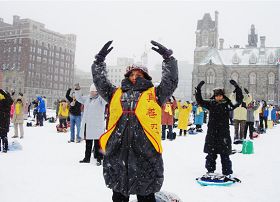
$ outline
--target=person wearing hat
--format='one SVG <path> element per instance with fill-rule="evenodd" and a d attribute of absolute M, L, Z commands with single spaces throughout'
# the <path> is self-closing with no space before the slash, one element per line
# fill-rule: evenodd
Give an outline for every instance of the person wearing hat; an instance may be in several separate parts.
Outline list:
<path fill-rule="evenodd" d="M 0 89 L 0 152 L 1 150 L 1 143 L 2 141 L 3 148 L 2 152 L 6 153 L 8 149 L 8 142 L 7 133 L 9 132 L 10 120 L 10 110 L 11 106 L 13 103 L 13 101 L 9 93 L 5 91 L 2 89 Z"/>
<path fill-rule="evenodd" d="M 214 95 L 208 100 L 203 100 L 201 93 L 201 88 L 205 82 L 201 81 L 196 88 L 195 97 L 198 104 L 205 108 L 209 110 L 209 120 L 208 125 L 207 134 L 205 139 L 204 152 L 207 153 L 205 166 L 207 170 L 207 174 L 211 175 L 216 169 L 216 163 L 217 155 L 219 154 L 221 158 L 222 168 L 222 174 L 228 177 L 233 173 L 232 168 L 232 163 L 229 157 L 232 151 L 232 146 L 230 134 L 229 123 L 229 112 L 235 109 L 242 101 L 243 97 L 242 90 L 234 80 L 230 80 L 230 83 L 235 86 L 236 100 L 237 104 L 233 104 L 227 96 L 225 96 L 224 89 L 219 88 L 214 90 Z"/>
<path fill-rule="evenodd" d="M 79 84 L 75 84 L 75 93 L 77 101 L 84 105 L 84 112 L 82 117 L 81 128 L 81 137 L 86 141 L 85 155 L 84 159 L 79 162 L 82 163 L 90 163 L 92 147 L 94 143 L 94 157 L 97 161 L 96 164 L 97 166 L 101 165 L 101 160 L 102 162 L 103 156 L 100 151 L 99 142 L 99 138 L 105 131 L 105 121 L 104 112 L 106 103 L 102 97 L 98 93 L 94 84 L 90 85 L 89 95 L 82 96 Z"/>
<path fill-rule="evenodd" d="M 76 137 L 76 141 L 78 144 L 81 140 L 80 134 L 81 118 L 81 103 L 76 100 L 76 97 L 74 91 L 70 97 L 71 90 L 73 89 L 69 88 L 66 93 L 66 99 L 70 102 L 70 106 L 69 110 L 70 114 L 70 138 L 69 142 L 74 142 L 75 140 L 75 125 L 77 129 Z"/>
<path fill-rule="evenodd" d="M 151 76 L 149 75 L 147 67 L 139 65 L 134 65 L 128 66 L 120 87 L 114 87 L 106 77 L 106 64 L 104 61 L 106 56 L 114 47 L 109 48 L 113 41 L 108 41 L 96 56 L 92 68 L 93 81 L 96 86 L 98 92 L 109 104 L 108 130 L 100 138 L 100 145 L 104 154 L 103 173 L 107 187 L 113 190 L 112 200 L 115 202 L 128 202 L 131 194 L 137 195 L 138 202 L 155 202 L 155 197 L 154 193 L 158 192 L 161 188 L 164 181 L 161 138 L 161 107 L 165 102 L 174 92 L 178 84 L 178 71 L 177 62 L 175 58 L 171 56 L 173 51 L 154 41 L 151 41 L 153 50 L 157 52 L 163 57 L 162 72 L 162 80 L 158 86 L 154 87 Z"/>

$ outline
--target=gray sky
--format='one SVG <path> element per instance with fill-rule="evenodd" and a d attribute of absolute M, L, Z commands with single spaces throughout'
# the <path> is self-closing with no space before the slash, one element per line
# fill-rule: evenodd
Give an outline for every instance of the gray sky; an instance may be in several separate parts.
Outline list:
<path fill-rule="evenodd" d="M 95 55 L 107 40 L 114 40 L 113 44 L 114 48 L 108 57 L 107 64 L 115 65 L 117 57 L 134 57 L 138 61 L 145 48 L 149 51 L 149 65 L 152 66 L 157 63 L 161 63 L 162 59 L 156 52 L 150 50 L 150 40 L 156 40 L 161 42 L 174 50 L 174 56 L 179 60 L 186 60 L 193 64 L 193 53 L 195 46 L 195 33 L 197 20 L 201 19 L 206 12 L 210 13 L 213 20 L 215 10 L 219 11 L 219 37 L 225 39 L 225 48 L 237 44 L 244 46 L 247 42 L 247 36 L 251 24 L 255 24 L 258 34 L 266 36 L 266 46 L 280 46 L 280 25 L 279 20 L 280 2 L 257 1 L 237 1 L 233 2 L 223 1 L 216 2 L 206 1 L 187 2 L 183 1 L 157 1 L 153 2 L 143 1 L 134 1 L 130 2 L 120 1 L 91 2 L 65 1 L 33 2 L 22 1 L 18 2 L 6 1 L 0 1 L 0 16 L 6 23 L 12 23 L 12 15 L 18 15 L 22 18 L 29 18 L 44 23 L 48 29 L 54 30 L 63 34 L 70 33 L 77 34 L 76 64 L 78 68 L 89 72 L 91 64 Z"/>

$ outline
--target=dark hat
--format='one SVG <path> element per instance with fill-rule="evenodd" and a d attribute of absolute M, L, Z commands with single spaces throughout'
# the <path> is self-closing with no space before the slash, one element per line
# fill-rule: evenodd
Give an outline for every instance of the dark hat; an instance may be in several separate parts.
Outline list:
<path fill-rule="evenodd" d="M 224 96 L 225 92 L 224 94 L 224 89 L 214 89 L 213 92 L 214 92 L 214 96 L 219 96 L 220 95 Z"/>
<path fill-rule="evenodd" d="M 130 77 L 129 76 L 133 70 L 141 70 L 144 74 L 144 78 L 148 80 L 152 80 L 152 78 L 153 77 L 149 76 L 148 72 L 148 68 L 144 66 L 138 65 L 132 64 L 134 65 L 131 65 L 126 68 L 126 72 L 124 76 L 126 77 Z"/>

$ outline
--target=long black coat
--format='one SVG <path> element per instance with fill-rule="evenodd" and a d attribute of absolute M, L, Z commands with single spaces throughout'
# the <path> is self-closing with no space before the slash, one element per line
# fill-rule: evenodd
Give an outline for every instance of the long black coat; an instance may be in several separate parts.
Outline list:
<path fill-rule="evenodd" d="M 9 132 L 10 118 L 10 114 L 11 106 L 13 103 L 13 101 L 9 93 L 4 91 L 0 89 L 0 92 L 3 96 L 4 94 L 5 99 L 1 100 L 0 101 L 0 133 L 4 134 Z"/>
<path fill-rule="evenodd" d="M 135 114 L 129 113 L 123 113 L 116 127 L 107 143 L 106 149 L 106 153 L 104 157 L 103 168 L 104 179 L 107 186 L 117 192 L 119 192 L 124 195 L 136 194 L 145 195 L 159 191 L 163 183 L 164 178 L 163 171 L 164 171 L 163 164 L 162 155 L 157 152 L 145 134 L 142 127 Z M 176 88 L 178 83 L 178 74 L 177 61 L 173 58 L 163 61 L 163 67 L 162 80 L 160 84 L 156 89 L 157 102 L 161 105 L 165 102 L 166 98 L 172 95 Z M 140 96 L 142 92 L 153 86 L 152 82 L 143 78 L 137 78 L 136 84 L 134 86 L 127 77 L 122 82 L 121 88 L 123 92 L 121 99 L 123 109 L 129 111 L 134 110 L 138 102 Z M 100 95 L 109 103 L 116 88 L 106 78 L 106 63 L 96 64 L 95 62 L 92 67 L 93 80 Z"/>
<path fill-rule="evenodd" d="M 231 101 L 225 96 L 222 101 L 218 102 L 213 99 L 207 101 L 202 98 L 200 91 L 197 91 L 195 97 L 196 95 L 196 100 L 198 104 L 205 108 L 209 110 L 209 118 L 207 134 L 205 139 L 204 152 L 206 153 L 221 154 L 225 154 L 229 155 L 232 151 L 232 143 L 230 135 L 229 122 L 229 116 L 230 118 L 229 112 L 233 110 L 238 107 L 242 100 L 237 100 L 237 104 L 233 105 Z M 235 97 L 242 97 L 242 90 L 237 92 L 241 95 Z"/>

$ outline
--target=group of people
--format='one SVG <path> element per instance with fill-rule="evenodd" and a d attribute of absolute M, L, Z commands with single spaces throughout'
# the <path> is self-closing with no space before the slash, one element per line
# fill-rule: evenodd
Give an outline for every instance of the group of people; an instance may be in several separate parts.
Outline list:
<path fill-rule="evenodd" d="M 207 113 L 206 109 L 202 107 L 198 104 L 195 102 L 191 103 L 188 101 L 182 103 L 181 99 L 177 101 L 173 95 L 172 97 L 173 101 L 169 98 L 166 102 L 166 103 L 162 105 L 162 117 L 161 121 L 162 129 L 162 140 L 166 140 L 166 128 L 168 128 L 167 139 L 171 140 L 175 139 L 177 134 L 173 131 L 174 127 L 179 129 L 179 134 L 177 135 L 181 136 L 184 132 L 185 137 L 188 131 L 191 135 L 191 133 L 198 132 L 203 132 L 202 127 L 203 124 L 206 123 L 206 119 Z M 195 127 L 191 126 L 195 124 Z"/>
<path fill-rule="evenodd" d="M 113 86 L 108 79 L 105 60 L 107 55 L 112 51 L 112 41 L 108 41 L 96 56 L 91 68 L 93 79 L 88 95 L 82 95 L 79 84 L 75 84 L 73 89 L 69 88 L 64 99 L 58 101 L 57 114 L 59 121 L 59 130 L 65 131 L 68 119 L 70 123 L 70 136 L 69 143 L 85 139 L 85 157 L 79 163 L 90 163 L 92 148 L 98 165 L 102 165 L 103 158 L 103 174 L 106 185 L 113 191 L 112 198 L 113 202 L 128 202 L 131 194 L 137 195 L 138 202 L 156 202 L 155 193 L 161 190 L 164 179 L 164 169 L 162 155 L 163 150 L 161 141 L 166 139 L 166 129 L 168 128 L 167 138 L 173 140 L 177 135 L 186 135 L 188 131 L 193 130 L 197 132 L 202 132 L 202 126 L 206 121 L 206 114 L 208 114 L 208 125 L 205 139 L 204 152 L 207 153 L 205 167 L 208 174 L 215 173 L 217 155 L 221 156 L 222 174 L 229 177 L 233 172 L 230 157 L 232 150 L 232 141 L 230 135 L 230 120 L 234 123 L 235 131 L 234 140 L 239 141 L 246 138 L 246 132 L 249 127 L 249 137 L 253 138 L 252 131 L 264 132 L 270 122 L 276 123 L 279 119 L 279 113 L 274 106 L 269 106 L 263 101 L 257 102 L 253 100 L 246 88 L 244 94 L 241 88 L 233 79 L 229 82 L 235 87 L 232 95 L 227 97 L 223 89 L 214 89 L 212 98 L 208 99 L 202 98 L 201 89 L 205 81 L 201 81 L 195 89 L 195 103 L 177 101 L 173 94 L 178 84 L 178 69 L 176 59 L 172 56 L 173 51 L 155 41 L 151 41 L 153 50 L 160 54 L 163 58 L 162 69 L 162 78 L 159 86 L 154 86 L 147 68 L 140 65 L 132 65 L 128 66 L 120 87 Z M 4 146 L 2 151 L 7 151 L 7 134 L 9 130 L 11 106 L 14 102 L 16 119 L 24 107 L 22 103 L 22 98 L 13 99 L 8 92 L 0 89 L 0 134 Z M 36 106 L 39 125 L 43 125 L 41 120 L 44 116 L 44 100 L 38 96 Z M 179 128 L 179 134 L 173 131 L 174 126 Z M 263 120 L 268 122 L 263 126 Z M 190 126 L 194 124 L 195 128 Z"/>

